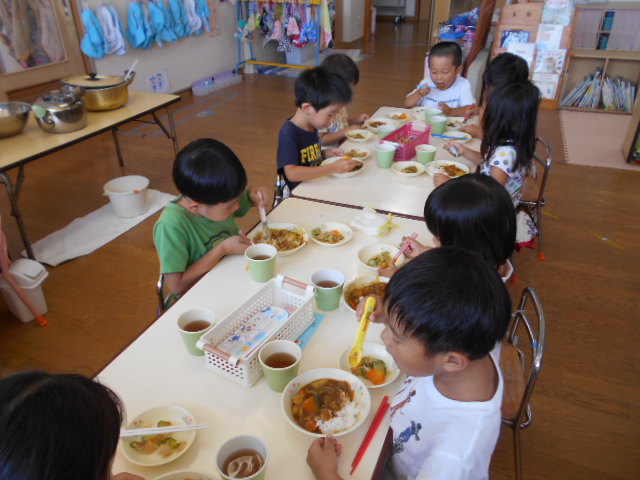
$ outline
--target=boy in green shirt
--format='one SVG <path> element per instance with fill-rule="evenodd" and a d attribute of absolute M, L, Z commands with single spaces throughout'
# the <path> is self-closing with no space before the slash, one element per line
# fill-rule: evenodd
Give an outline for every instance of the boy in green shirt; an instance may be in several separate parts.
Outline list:
<path fill-rule="evenodd" d="M 191 143 L 177 154 L 173 167 L 173 180 L 181 195 L 166 206 L 154 228 L 154 239 L 166 285 L 173 295 L 182 295 L 211 269 L 216 266 L 225 255 L 242 254 L 251 243 L 245 234 L 239 230 L 235 218 L 245 216 L 251 206 L 260 203 L 260 191 L 264 199 L 271 198 L 272 193 L 264 187 L 247 187 L 247 175 L 237 156 L 225 144 L 213 139 L 200 139 Z"/>

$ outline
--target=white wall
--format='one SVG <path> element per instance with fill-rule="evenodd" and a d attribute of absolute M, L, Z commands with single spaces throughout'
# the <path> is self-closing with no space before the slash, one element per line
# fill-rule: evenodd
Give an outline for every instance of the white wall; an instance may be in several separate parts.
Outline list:
<path fill-rule="evenodd" d="M 136 76 L 131 88 L 137 90 L 147 90 L 147 76 L 164 70 L 167 74 L 171 92 L 189 88 L 194 81 L 234 68 L 237 62 L 237 44 L 233 35 L 236 29 L 236 8 L 229 2 L 215 2 L 218 10 L 220 30 L 220 35 L 211 38 L 206 31 L 199 36 L 180 39 L 175 43 L 164 42 L 162 47 L 154 44 L 147 49 L 134 49 L 126 42 L 127 54 L 122 56 L 113 54 L 94 60 L 97 73 L 105 75 L 120 75 L 131 66 L 134 60 L 139 59 L 135 68 Z M 126 25 L 128 0 L 112 0 L 111 3 L 117 8 L 124 30 Z"/>

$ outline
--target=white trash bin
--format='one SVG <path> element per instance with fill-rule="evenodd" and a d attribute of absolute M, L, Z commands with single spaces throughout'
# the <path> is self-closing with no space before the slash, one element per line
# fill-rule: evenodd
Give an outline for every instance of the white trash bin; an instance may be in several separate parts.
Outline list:
<path fill-rule="evenodd" d="M 34 260 L 26 259 L 17 259 L 9 268 L 9 272 L 16 283 L 30 300 L 33 305 L 40 315 L 44 315 L 47 311 L 47 307 L 44 295 L 41 286 L 42 282 L 47 278 L 48 274 L 44 266 Z M 10 311 L 23 322 L 28 322 L 34 319 L 33 315 L 13 289 L 4 277 L 0 279 L 0 291 L 5 300 Z"/>
<path fill-rule="evenodd" d="M 113 179 L 106 183 L 103 188 L 105 192 L 108 196 L 117 216 L 128 218 L 141 215 L 147 211 L 149 207 L 147 200 L 147 188 L 149 184 L 149 179 L 143 176 L 133 175 L 129 175 Z"/>

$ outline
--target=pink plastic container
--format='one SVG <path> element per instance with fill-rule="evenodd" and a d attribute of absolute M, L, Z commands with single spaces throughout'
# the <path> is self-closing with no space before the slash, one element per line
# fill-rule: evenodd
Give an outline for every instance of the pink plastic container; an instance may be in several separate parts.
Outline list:
<path fill-rule="evenodd" d="M 431 130 L 431 126 L 426 124 L 410 122 L 385 137 L 382 141 L 392 141 L 401 145 L 396 151 L 394 161 L 407 161 L 416 156 L 416 146 L 422 144 L 428 144 Z"/>

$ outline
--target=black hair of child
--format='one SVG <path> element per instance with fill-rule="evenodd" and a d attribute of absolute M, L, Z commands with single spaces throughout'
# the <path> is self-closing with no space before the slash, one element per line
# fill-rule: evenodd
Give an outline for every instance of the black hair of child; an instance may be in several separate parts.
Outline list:
<path fill-rule="evenodd" d="M 341 75 L 330 71 L 322 67 L 317 67 L 312 69 L 308 69 L 301 73 L 296 80 L 295 85 L 295 97 L 296 107 L 300 108 L 304 103 L 308 103 L 317 111 L 327 107 L 332 104 L 345 105 L 351 102 L 352 96 L 352 91 L 351 87 L 344 79 Z"/>
<path fill-rule="evenodd" d="M 329 54 L 321 63 L 322 67 L 331 72 L 339 74 L 350 85 L 357 85 L 359 82 L 359 70 L 353 59 L 349 56 L 343 53 Z"/>
<path fill-rule="evenodd" d="M 493 88 L 502 84 L 517 82 L 526 82 L 529 77 L 529 69 L 525 60 L 521 56 L 506 52 L 495 57 L 487 66 L 482 77 L 483 89 Z"/>
<path fill-rule="evenodd" d="M 512 145 L 516 151 L 515 169 L 525 168 L 528 172 L 532 164 L 535 150 L 537 115 L 541 97 L 540 91 L 534 84 L 528 81 L 503 84 L 493 90 L 489 96 L 483 113 L 482 124 L 483 136 L 481 146 L 481 153 L 484 159 L 488 160 L 498 146 Z"/>
<path fill-rule="evenodd" d="M 511 302 L 510 295 L 495 269 L 473 252 L 456 247 L 447 246 L 428 250 L 409 262 L 396 272 L 388 283 L 384 297 L 384 304 L 390 320 L 404 334 L 421 342 L 428 356 L 451 351 L 463 353 L 471 360 L 485 357 L 506 334 L 511 314 Z"/>
<path fill-rule="evenodd" d="M 442 41 L 444 42 L 439 42 L 433 46 L 429 52 L 429 62 L 432 57 L 450 57 L 455 67 L 458 67 L 462 65 L 462 50 L 459 44 L 455 42 L 447 41 Z"/>
<path fill-rule="evenodd" d="M 192 142 L 178 153 L 173 166 L 173 179 L 176 187 L 181 194 L 197 202 L 210 205 L 227 202 L 239 197 L 245 190 L 248 182 L 246 172 L 239 159 L 229 147 L 217 140 L 209 138 L 203 138 Z"/>
<path fill-rule="evenodd" d="M 123 414 L 123 407 L 116 394 L 108 388 L 81 375 L 69 374 L 55 375 L 40 371 L 31 371 L 11 375 L 0 380 L 0 473 L 1 480 L 107 480 L 111 478 L 111 465 L 118 443 Z"/>
<path fill-rule="evenodd" d="M 476 253 L 496 269 L 505 263 L 513 253 L 516 241 L 516 214 L 513 202 L 503 185 L 490 176 L 478 173 L 473 173 L 456 178 L 444 183 L 430 193 L 425 203 L 424 214 L 429 231 L 439 239 L 441 245 L 461 247 Z"/>

